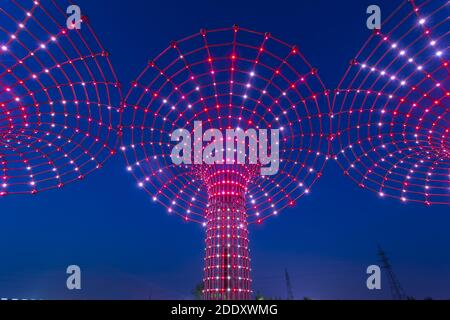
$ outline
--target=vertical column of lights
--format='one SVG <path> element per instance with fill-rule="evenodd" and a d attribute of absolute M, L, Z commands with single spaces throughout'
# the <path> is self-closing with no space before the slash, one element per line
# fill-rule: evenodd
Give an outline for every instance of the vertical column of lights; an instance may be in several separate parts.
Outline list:
<path fill-rule="evenodd" d="M 64 9 L 71 4 L 67 1 L 50 1 L 13 0 L 2 3 L 0 11 L 0 196 L 11 194 L 33 194 L 53 188 L 60 188 L 68 183 L 82 179 L 91 172 L 99 168 L 113 154 L 116 141 L 116 127 L 119 123 L 117 110 L 121 100 L 118 82 L 105 51 L 85 18 L 83 18 L 83 30 L 67 30 L 66 25 L 67 16 Z"/>
<path fill-rule="evenodd" d="M 188 222 L 199 222 L 206 230 L 206 241 L 204 279 L 204 298 L 221 300 L 250 299 L 252 294 L 251 287 L 248 225 L 260 223 L 287 207 L 293 207 L 297 199 L 310 192 L 311 185 L 319 178 L 328 156 L 327 134 L 330 109 L 328 94 L 315 70 L 305 59 L 296 46 L 290 45 L 268 34 L 233 26 L 234 27 L 211 30 L 204 29 L 179 41 L 171 41 L 170 46 L 149 63 L 132 86 L 126 98 L 126 106 L 123 118 L 123 144 L 121 148 L 126 158 L 128 171 L 136 178 L 138 188 L 146 190 L 153 201 L 166 206 L 168 214 L 177 214 Z M 223 148 L 217 148 L 213 154 L 204 154 L 205 146 L 201 150 L 205 161 L 211 157 L 220 158 L 215 164 L 197 163 L 176 165 L 172 162 L 171 153 L 174 146 L 171 135 L 177 128 L 193 132 L 195 121 L 201 121 L 204 130 L 215 129 L 223 133 L 228 129 L 238 130 L 280 129 L 280 148 L 279 171 L 275 176 L 260 176 L 261 163 L 249 164 L 247 152 L 258 152 L 249 148 L 243 151 L 236 147 L 237 137 L 232 139 L 233 147 L 226 147 L 227 138 L 216 138 Z M 228 151 L 233 151 L 235 156 L 245 153 L 247 164 L 229 163 Z M 202 143 L 202 137 L 194 137 L 183 145 L 191 148 L 193 143 Z"/>
<path fill-rule="evenodd" d="M 387 18 L 381 30 L 377 30 L 367 41 L 349 67 L 337 90 L 334 102 L 338 121 L 336 133 L 337 151 L 335 157 L 345 173 L 358 183 L 360 187 L 377 192 L 379 196 L 397 198 L 404 202 L 422 202 L 428 204 L 450 204 L 449 187 L 450 158 L 448 150 L 450 118 L 449 107 L 449 83 L 447 55 L 450 23 L 448 17 L 450 10 L 448 1 L 406 1 Z"/>
<path fill-rule="evenodd" d="M 211 166 L 204 165 L 195 169 L 200 177 L 207 187 L 209 199 L 206 214 L 207 222 L 204 279 L 204 298 L 208 300 L 249 300 L 251 296 L 251 280 L 250 275 L 251 267 L 249 249 L 248 224 L 246 210 L 246 195 L 250 181 L 258 174 L 258 166 L 235 166 L 231 168 L 218 168 Z"/>

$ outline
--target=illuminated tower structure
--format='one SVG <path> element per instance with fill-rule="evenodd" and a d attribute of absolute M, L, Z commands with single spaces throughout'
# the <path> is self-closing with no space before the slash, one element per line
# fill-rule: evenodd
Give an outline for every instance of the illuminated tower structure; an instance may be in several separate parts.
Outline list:
<path fill-rule="evenodd" d="M 0 196 L 11 194 L 33 194 L 53 188 L 60 188 L 70 182 L 82 179 L 91 172 L 99 168 L 113 154 L 118 141 L 116 132 L 119 122 L 121 95 L 117 80 L 106 53 L 84 16 L 81 30 L 68 29 L 66 9 L 71 3 L 65 0 L 55 1 L 8 0 L 1 3 L 0 12 Z"/>
<path fill-rule="evenodd" d="M 449 55 L 450 22 L 448 18 L 450 13 L 449 2 L 445 0 L 422 1 L 405 1 L 385 20 L 381 30 L 377 30 L 371 35 L 350 65 L 336 92 L 334 99 L 333 117 L 336 122 L 334 134 L 334 157 L 343 169 L 345 174 L 351 178 L 362 188 L 374 191 L 381 197 L 397 198 L 403 202 L 417 202 L 427 204 L 450 204 L 450 142 L 449 137 L 450 121 Z"/>
<path fill-rule="evenodd" d="M 154 201 L 166 206 L 168 214 L 177 214 L 187 221 L 200 223 L 206 230 L 204 281 L 204 299 L 250 299 L 252 295 L 251 284 L 251 266 L 248 231 L 249 224 L 261 223 L 269 217 L 278 215 L 282 209 L 294 206 L 298 198 L 310 192 L 310 187 L 320 176 L 328 155 L 330 120 L 330 106 L 327 92 L 315 69 L 305 59 L 298 48 L 275 38 L 271 34 L 235 27 L 203 31 L 174 42 L 146 66 L 128 93 L 123 118 L 123 151 L 127 160 L 127 170 L 136 178 L 138 188 L 144 189 Z M 273 170 L 268 175 L 266 171 L 270 166 Z M 270 164 L 265 159 L 272 157 Z M 268 148 L 262 148 L 267 141 Z"/>

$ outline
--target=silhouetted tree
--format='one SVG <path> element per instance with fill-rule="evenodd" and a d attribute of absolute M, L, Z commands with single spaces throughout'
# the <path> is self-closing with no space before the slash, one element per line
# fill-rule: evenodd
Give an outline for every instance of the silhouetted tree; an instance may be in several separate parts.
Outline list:
<path fill-rule="evenodd" d="M 192 292 L 193 295 L 195 300 L 202 300 L 203 298 L 203 293 L 204 285 L 202 281 L 201 283 L 197 284 L 197 285 Z"/>

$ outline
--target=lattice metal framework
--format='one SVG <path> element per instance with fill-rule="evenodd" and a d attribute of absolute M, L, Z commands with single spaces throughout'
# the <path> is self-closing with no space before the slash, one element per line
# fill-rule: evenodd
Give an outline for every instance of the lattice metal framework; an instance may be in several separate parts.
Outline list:
<path fill-rule="evenodd" d="M 448 53 L 450 24 L 449 17 L 449 2 L 442 0 L 424 1 L 405 1 L 385 20 L 381 30 L 376 30 L 364 45 L 350 65 L 336 92 L 334 100 L 334 148 L 335 158 L 346 174 L 362 188 L 371 190 L 383 197 L 397 198 L 404 202 L 421 202 L 427 204 L 450 204 L 450 142 L 449 138 L 450 120 L 450 102 Z"/>
<path fill-rule="evenodd" d="M 11 194 L 33 194 L 53 188 L 59 188 L 68 183 L 82 179 L 91 172 L 101 167 L 108 158 L 115 153 L 121 96 L 119 84 L 109 60 L 108 56 L 89 24 L 86 17 L 82 17 L 82 30 L 67 28 L 67 18 L 66 9 L 71 3 L 67 1 L 44 0 L 40 1 L 22 0 L 9 0 L 1 2 L 0 13 L 0 196 Z"/>
<path fill-rule="evenodd" d="M 172 42 L 169 47 L 148 64 L 134 83 L 126 99 L 126 107 L 123 119 L 124 141 L 122 148 L 127 160 L 127 170 L 136 178 L 138 187 L 145 190 L 153 200 L 165 206 L 169 214 L 178 214 L 186 221 L 200 222 L 207 230 L 205 268 L 205 299 L 248 299 L 251 295 L 250 261 L 248 243 L 248 224 L 262 222 L 269 217 L 276 215 L 284 208 L 294 206 L 298 198 L 310 192 L 310 187 L 321 175 L 322 169 L 328 157 L 328 132 L 330 128 L 330 106 L 327 92 L 315 69 L 305 59 L 298 48 L 275 38 L 270 33 L 262 33 L 235 26 L 231 28 L 205 30 L 181 40 Z M 227 129 L 244 132 L 253 129 L 279 129 L 279 172 L 275 175 L 261 176 L 262 163 L 228 164 L 211 164 L 175 165 L 170 157 L 175 144 L 171 139 L 171 134 L 180 127 L 194 133 L 197 122 L 202 124 L 202 130 L 216 129 L 223 133 L 222 139 L 215 135 L 214 141 L 223 145 L 205 156 L 225 161 L 227 150 L 237 154 L 245 153 L 246 160 L 257 147 L 248 141 L 246 152 L 238 148 L 236 136 L 232 138 L 232 147 L 228 148 L 225 133 Z M 194 135 L 191 142 L 202 144 L 200 157 L 207 147 L 202 138 Z M 272 145 L 267 152 L 274 150 Z"/>

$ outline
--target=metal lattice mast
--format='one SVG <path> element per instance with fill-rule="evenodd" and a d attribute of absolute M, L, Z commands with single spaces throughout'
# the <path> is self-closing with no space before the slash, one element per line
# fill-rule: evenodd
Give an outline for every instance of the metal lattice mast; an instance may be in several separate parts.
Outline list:
<path fill-rule="evenodd" d="M 294 296 L 292 288 L 292 286 L 289 274 L 286 268 L 285 273 L 285 275 L 287 291 L 287 299 L 290 300 L 294 300 Z"/>
<path fill-rule="evenodd" d="M 398 279 L 395 274 L 388 258 L 385 252 L 381 247 L 382 246 L 378 246 L 378 255 L 383 265 L 382 266 L 383 269 L 386 270 L 389 281 L 390 286 L 393 299 L 396 300 L 405 300 L 407 297 Z"/>

